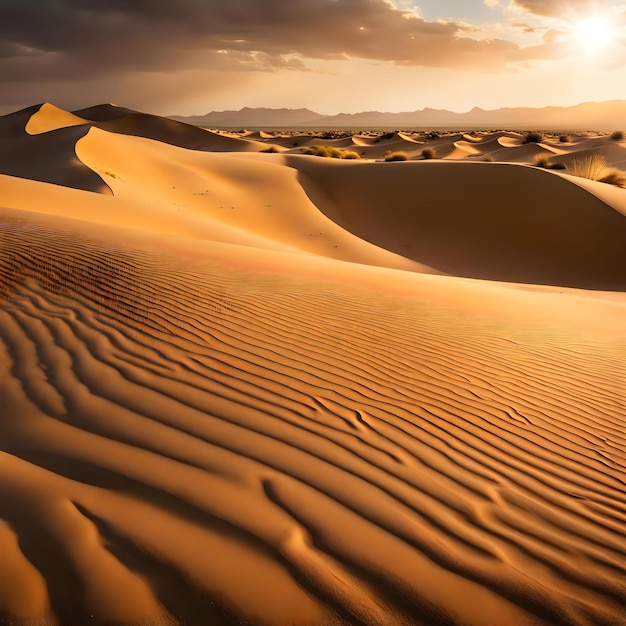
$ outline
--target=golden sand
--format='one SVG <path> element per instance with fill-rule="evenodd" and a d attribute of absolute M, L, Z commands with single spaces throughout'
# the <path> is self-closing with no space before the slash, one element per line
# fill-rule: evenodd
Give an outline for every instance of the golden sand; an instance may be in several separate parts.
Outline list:
<path fill-rule="evenodd" d="M 574 137 L 571 143 L 523 144 L 519 133 L 445 136 L 428 142 L 441 158 L 425 162 L 420 137 L 399 133 L 380 141 L 364 135 L 324 141 L 307 136 L 211 132 L 106 104 L 72 114 L 45 104 L 0 119 L 0 624 L 59 626 L 92 624 L 445 625 L 626 625 L 626 296 L 626 190 L 530 166 L 537 153 L 567 159 L 590 150 L 602 152 L 611 166 L 622 166 L 626 147 L 605 137 Z M 324 142 L 365 153 L 355 162 L 304 156 L 300 148 Z M 409 161 L 389 164 L 380 160 L 386 150 L 406 150 Z M 260 152 L 274 144 L 279 154 Z"/>

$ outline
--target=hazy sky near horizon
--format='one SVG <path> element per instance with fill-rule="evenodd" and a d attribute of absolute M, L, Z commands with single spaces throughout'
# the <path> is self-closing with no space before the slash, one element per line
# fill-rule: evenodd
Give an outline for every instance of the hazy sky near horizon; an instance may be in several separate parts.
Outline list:
<path fill-rule="evenodd" d="M 407 111 L 429 107 L 463 111 L 479 107 L 569 105 L 584 101 L 626 99 L 626 0 L 177 0 L 0 0 L 0 115 L 46 100 L 69 110 L 107 101 L 158 114 L 194 114 L 245 107 L 306 107 L 326 114 L 372 110 Z"/>

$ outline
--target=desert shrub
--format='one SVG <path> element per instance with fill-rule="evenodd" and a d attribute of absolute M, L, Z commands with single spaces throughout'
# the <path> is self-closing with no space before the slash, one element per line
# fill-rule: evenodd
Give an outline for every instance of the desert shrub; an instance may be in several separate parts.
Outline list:
<path fill-rule="evenodd" d="M 571 138 L 569 135 L 563 134 L 559 136 L 559 141 L 562 143 L 569 143 L 571 142 Z"/>
<path fill-rule="evenodd" d="M 340 158 L 341 152 L 340 150 L 332 146 L 324 145 L 311 147 L 304 150 L 305 154 L 329 158 Z"/>
<path fill-rule="evenodd" d="M 345 159 L 351 159 L 357 160 L 355 159 L 360 159 L 360 155 L 357 152 L 353 151 L 345 150 L 343 153 L 342 158 Z"/>
<path fill-rule="evenodd" d="M 435 150 L 431 147 L 426 147 L 428 148 L 424 148 L 421 152 L 422 157 L 425 159 L 434 159 L 435 157 Z"/>
<path fill-rule="evenodd" d="M 402 151 L 396 151 L 392 152 L 387 152 L 384 156 L 384 161 L 405 161 L 409 158 L 406 153 Z"/>
<path fill-rule="evenodd" d="M 305 154 L 329 158 L 348 159 L 359 159 L 360 157 L 355 151 L 342 150 L 333 146 L 322 145 L 320 146 L 315 146 L 304 150 Z"/>
<path fill-rule="evenodd" d="M 524 134 L 523 144 L 534 143 L 538 143 L 543 141 L 544 137 L 542 133 L 535 131 L 531 131 Z"/>
<path fill-rule="evenodd" d="M 265 149 L 261 150 L 261 152 L 266 153 L 278 153 L 279 151 L 277 147 L 272 145 Z"/>
<path fill-rule="evenodd" d="M 343 152 L 341 149 L 331 146 L 324 146 L 323 149 L 327 151 L 327 155 L 331 158 L 335 158 L 340 159 L 342 158 Z M 324 156 L 324 154 L 321 155 Z"/>
<path fill-rule="evenodd" d="M 539 143 L 544 140 L 544 136 L 542 133 L 535 131 L 530 131 L 525 134 L 523 140 L 523 144 L 534 143 Z"/>
<path fill-rule="evenodd" d="M 626 185 L 626 174 L 616 169 L 608 168 L 604 156 L 597 153 L 590 153 L 573 160 L 572 174 L 578 176 L 624 188 Z"/>
<path fill-rule="evenodd" d="M 488 155 L 482 160 L 485 162 L 494 162 L 495 160 L 495 159 L 492 155 Z"/>
<path fill-rule="evenodd" d="M 602 177 L 606 170 L 606 162 L 605 157 L 595 152 L 584 155 L 575 158 L 572 163 L 572 173 L 573 175 L 593 180 L 598 180 Z"/>
<path fill-rule="evenodd" d="M 617 187 L 626 188 L 626 176 L 623 172 L 613 169 L 608 171 L 606 175 L 599 179 L 599 182 L 601 182 L 617 186 Z"/>
<path fill-rule="evenodd" d="M 561 170 L 565 169 L 565 164 L 558 162 L 551 162 L 546 155 L 538 155 L 535 159 L 535 165 L 540 168 L 547 169 Z"/>
<path fill-rule="evenodd" d="M 396 135 L 396 133 L 394 132 L 388 132 L 381 135 L 377 138 L 375 139 L 375 143 L 382 141 L 393 139 Z"/>
<path fill-rule="evenodd" d="M 610 136 L 611 139 L 617 141 L 623 141 L 625 136 L 624 132 L 620 130 L 618 130 L 613 132 Z"/>

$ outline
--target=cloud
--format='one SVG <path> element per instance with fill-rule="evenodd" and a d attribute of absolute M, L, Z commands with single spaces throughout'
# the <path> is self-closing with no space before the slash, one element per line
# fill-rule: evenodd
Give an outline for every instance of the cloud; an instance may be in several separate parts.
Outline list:
<path fill-rule="evenodd" d="M 450 22 L 427 22 L 410 9 L 400 9 L 389 0 L 299 0 L 295 2 L 280 0 L 184 0 L 177 2 L 165 0 L 33 0 L 3 0 L 0 6 L 0 79 L 31 81 L 56 75 L 61 78 L 81 78 L 95 71 L 108 75 L 131 71 L 168 71 L 199 68 L 211 53 L 221 51 L 231 55 L 233 68 L 240 64 L 248 69 L 256 63 L 259 68 L 296 66 L 295 57 L 314 59 L 358 58 L 434 67 L 457 66 L 467 63 L 492 65 L 506 62 L 515 45 L 505 41 L 464 38 L 464 26 Z"/>
<path fill-rule="evenodd" d="M 113 98 L 138 107 L 151 98 L 166 101 L 201 89 L 189 83 L 186 89 L 183 77 L 192 77 L 208 95 L 219 92 L 221 84 L 256 84 L 256 76 L 285 72 L 307 72 L 317 64 L 346 60 L 376 62 L 405 67 L 442 68 L 496 71 L 517 63 L 555 56 L 555 43 L 542 41 L 530 47 L 512 31 L 494 28 L 490 31 L 459 22 L 444 21 L 426 22 L 406 0 L 179 0 L 0 0 L 0 105 L 47 100 L 80 105 Z M 582 6 L 586 2 L 515 0 L 520 11 L 552 13 L 552 6 Z M 504 6 L 504 1 L 484 0 L 490 6 Z M 142 90 L 153 95 L 144 97 Z"/>
<path fill-rule="evenodd" d="M 599 12 L 608 11 L 615 3 L 607 0 L 513 0 L 513 4 L 530 13 L 541 16 L 569 19 Z"/>
<path fill-rule="evenodd" d="M 79 109 L 99 103 L 112 101 L 142 111 L 155 111 L 166 115 L 179 112 L 198 102 L 205 102 L 208 93 L 214 98 L 226 99 L 229 94 L 241 92 L 251 94 L 263 88 L 263 72 L 226 72 L 222 70 L 202 69 L 177 72 L 131 72 L 106 76 L 94 74 L 77 81 L 73 78 L 52 78 L 29 82 L 3 81 L 0 97 L 0 115 L 30 106 L 45 100 L 67 109 Z M 197 112 L 206 112 L 200 108 Z"/>
<path fill-rule="evenodd" d="M 535 32 L 535 28 L 534 28 L 528 24 L 521 22 L 513 22 L 512 24 L 511 22 L 511 27 L 519 30 L 523 33 L 526 34 L 530 34 Z"/>

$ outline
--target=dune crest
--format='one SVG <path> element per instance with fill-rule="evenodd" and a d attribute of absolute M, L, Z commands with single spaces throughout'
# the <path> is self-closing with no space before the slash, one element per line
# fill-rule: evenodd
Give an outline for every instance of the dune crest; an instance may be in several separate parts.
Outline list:
<path fill-rule="evenodd" d="M 87 124 L 87 120 L 84 119 L 57 107 L 49 103 L 44 103 L 37 112 L 30 117 L 25 127 L 26 132 L 31 135 L 35 135 L 45 133 L 62 128 Z"/>
<path fill-rule="evenodd" d="M 76 116 L 95 122 L 106 122 L 121 119 L 129 115 L 136 114 L 139 112 L 135 110 L 130 109 L 111 103 L 105 103 L 103 104 L 97 105 L 71 112 Z"/>

